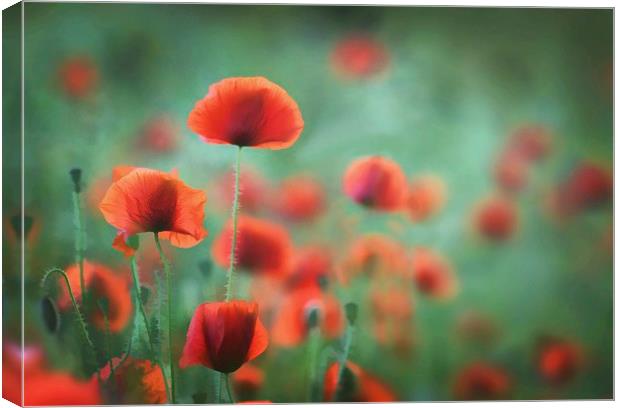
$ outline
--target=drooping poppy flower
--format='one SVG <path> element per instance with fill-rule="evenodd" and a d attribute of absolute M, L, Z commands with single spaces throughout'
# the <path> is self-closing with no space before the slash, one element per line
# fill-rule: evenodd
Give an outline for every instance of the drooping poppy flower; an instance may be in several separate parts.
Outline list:
<path fill-rule="evenodd" d="M 343 191 L 352 200 L 361 205 L 374 210 L 387 212 L 400 210 L 405 203 L 407 191 L 407 184 L 406 177 L 397 163 L 389 159 L 379 156 L 372 156 L 356 159 L 348 166 L 343 179 Z"/>
<path fill-rule="evenodd" d="M 519 192 L 527 185 L 528 179 L 529 164 L 521 155 L 509 152 L 503 152 L 499 157 L 495 164 L 493 176 L 498 187 L 507 192 Z"/>
<path fill-rule="evenodd" d="M 264 381 L 264 375 L 263 370 L 251 364 L 245 364 L 231 376 L 233 385 L 233 388 L 238 399 L 243 400 L 253 400 L 256 396 L 257 393 L 262 386 Z"/>
<path fill-rule="evenodd" d="M 263 77 L 236 77 L 224 79 L 210 86 L 208 94 L 195 105 L 188 118 L 188 127 L 200 136 L 207 143 L 236 145 L 240 147 L 253 147 L 277 150 L 289 147 L 299 138 L 304 126 L 302 116 L 297 104 L 284 89 Z"/>
<path fill-rule="evenodd" d="M 107 319 L 108 317 L 111 332 L 119 332 L 126 326 L 131 316 L 133 310 L 128 280 L 102 264 L 84 261 L 84 283 L 90 296 L 94 296 L 95 301 L 104 299 L 107 304 Z M 75 264 L 68 266 L 65 271 L 70 282 L 73 294 L 77 302 L 81 302 L 82 296 L 80 285 L 80 278 L 79 265 Z M 62 310 L 72 309 L 71 299 L 63 278 L 59 278 L 59 284 L 61 291 L 57 306 Z M 105 330 L 104 312 L 98 307 L 94 307 L 89 317 L 98 329 Z"/>
<path fill-rule="evenodd" d="M 245 363 L 254 359 L 264 352 L 268 344 L 268 333 L 258 317 L 258 305 L 254 302 L 235 300 L 228 302 L 222 302 L 204 303 L 196 308 L 188 329 L 187 338 L 179 364 L 182 369 L 191 365 L 202 365 L 223 373 L 230 373 L 236 371 Z"/>
<path fill-rule="evenodd" d="M 321 246 L 316 245 L 314 246 L 309 246 L 296 250 L 293 263 L 292 273 L 288 281 L 289 288 L 314 287 L 320 287 L 323 281 L 327 281 L 328 277 L 332 268 L 332 261 L 329 249 Z"/>
<path fill-rule="evenodd" d="M 546 338 L 541 340 L 537 352 L 537 363 L 540 374 L 548 381 L 557 385 L 564 384 L 570 381 L 579 371 L 583 367 L 584 359 L 582 347 L 576 342 L 561 339 L 551 338 Z"/>
<path fill-rule="evenodd" d="M 385 71 L 389 64 L 389 53 L 382 43 L 367 35 L 363 34 L 355 34 L 347 37 L 339 41 L 335 46 L 331 55 L 331 64 L 336 73 L 346 78 L 352 78 L 359 79 L 371 77 Z"/>
<path fill-rule="evenodd" d="M 499 335 L 497 327 L 489 317 L 482 313 L 471 310 L 466 310 L 459 315 L 456 324 L 456 331 L 459 338 L 466 342 L 477 343 L 483 345 L 487 345 L 494 341 Z"/>
<path fill-rule="evenodd" d="M 507 373 L 501 368 L 485 362 L 480 361 L 469 364 L 458 373 L 454 386 L 454 395 L 456 399 L 463 400 L 499 400 L 507 398 L 511 385 L 511 380 Z"/>
<path fill-rule="evenodd" d="M 473 224 L 475 229 L 484 237 L 490 240 L 497 241 L 503 241 L 509 239 L 515 232 L 518 222 L 518 212 L 515 204 L 508 198 L 498 195 L 487 198 L 481 201 L 475 208 L 473 216 Z"/>
<path fill-rule="evenodd" d="M 163 114 L 154 117 L 146 122 L 140 131 L 137 143 L 138 147 L 145 150 L 157 153 L 168 153 L 174 151 L 177 147 L 179 140 L 179 131 L 178 127 L 168 115 Z"/>
<path fill-rule="evenodd" d="M 349 371 L 352 378 L 348 378 L 352 384 L 347 384 L 348 389 L 341 402 L 391 402 L 398 401 L 395 393 L 385 384 L 377 378 L 367 372 L 358 365 L 347 360 L 345 366 Z M 327 402 L 337 399 L 335 395 L 338 387 L 338 374 L 341 366 L 336 362 L 331 365 L 326 371 L 324 379 L 324 401 Z"/>
<path fill-rule="evenodd" d="M 525 125 L 517 129 L 512 133 L 508 142 L 507 149 L 513 153 L 528 161 L 538 161 L 548 156 L 551 151 L 553 138 L 549 129 L 542 125 L 536 124 Z"/>
<path fill-rule="evenodd" d="M 309 332 L 307 319 L 310 312 L 314 309 L 318 311 L 319 326 L 324 337 L 332 339 L 340 335 L 344 327 L 344 320 L 339 302 L 335 297 L 314 287 L 295 289 L 288 294 L 277 309 L 272 328 L 272 339 L 275 344 L 285 347 L 292 347 L 304 342 Z"/>
<path fill-rule="evenodd" d="M 167 399 L 165 380 L 160 368 L 149 360 L 136 359 L 132 357 L 128 357 L 120 364 L 120 358 L 113 358 L 111 363 L 115 366 L 114 377 L 112 380 L 115 393 L 114 397 L 119 399 L 115 402 L 126 404 L 161 404 L 166 403 Z M 104 381 L 110 380 L 111 370 L 108 363 L 100 371 L 101 376 Z"/>
<path fill-rule="evenodd" d="M 413 277 L 419 291 L 430 297 L 441 299 L 448 299 L 456 295 L 458 288 L 458 284 L 451 265 L 446 258 L 432 249 L 421 247 L 414 248 L 413 263 Z"/>
<path fill-rule="evenodd" d="M 59 80 L 63 91 L 69 96 L 75 98 L 82 98 L 86 97 L 93 92 L 97 85 L 99 78 L 97 67 L 89 57 L 85 56 L 76 56 L 64 60 L 60 66 L 58 72 Z"/>
<path fill-rule="evenodd" d="M 185 248 L 194 246 L 204 239 L 207 233 L 203 225 L 206 196 L 203 191 L 190 188 L 175 175 L 144 168 L 137 168 L 125 176 L 114 182 L 105 195 L 99 207 L 106 221 L 128 236 L 140 233 L 150 232 L 159 234 L 161 238 L 167 239 L 175 246 Z"/>
<path fill-rule="evenodd" d="M 248 167 L 242 166 L 240 173 L 240 178 L 239 182 L 240 188 L 239 204 L 241 209 L 245 212 L 256 212 L 261 209 L 262 205 L 266 200 L 266 196 L 268 187 L 267 183 L 256 170 Z M 233 170 L 225 173 L 216 180 L 215 190 L 223 205 L 228 209 L 232 206 L 234 195 L 235 175 Z"/>
<path fill-rule="evenodd" d="M 436 176 L 432 175 L 426 175 L 414 179 L 409 186 L 406 202 L 406 207 L 410 217 L 414 221 L 423 221 L 440 211 L 445 203 L 446 197 L 446 188 L 443 180 Z"/>
<path fill-rule="evenodd" d="M 337 271 L 341 281 L 346 284 L 353 278 L 357 276 L 364 275 L 371 277 L 378 275 L 402 275 L 408 268 L 406 252 L 400 243 L 383 234 L 374 233 L 361 236 L 354 241 L 349 248 L 345 259 Z"/>
<path fill-rule="evenodd" d="M 289 178 L 283 181 L 279 187 L 274 193 L 274 201 L 273 206 L 274 210 L 287 219 L 293 221 L 311 221 L 321 214 L 325 208 L 325 193 L 322 185 L 316 180 L 310 176 L 302 175 Z"/>
<path fill-rule="evenodd" d="M 238 215 L 236 259 L 236 265 L 240 268 L 250 272 L 282 277 L 289 273 L 292 256 L 292 246 L 289 234 L 284 228 L 274 223 L 245 215 Z M 229 222 L 214 242 L 212 249 L 214 261 L 219 265 L 225 268 L 229 266 L 232 241 L 232 222 Z"/>

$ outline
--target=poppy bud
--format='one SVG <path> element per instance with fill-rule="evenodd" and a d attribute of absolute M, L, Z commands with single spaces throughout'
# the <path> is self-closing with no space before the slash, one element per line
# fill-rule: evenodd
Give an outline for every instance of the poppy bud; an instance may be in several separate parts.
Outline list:
<path fill-rule="evenodd" d="M 307 313 L 306 322 L 308 329 L 310 330 L 318 326 L 319 322 L 319 309 L 316 307 L 311 307 Z"/>
<path fill-rule="evenodd" d="M 79 168 L 72 168 L 69 173 L 72 181 L 74 185 L 74 190 L 77 194 L 81 192 L 81 188 L 80 184 L 81 182 L 82 170 Z"/>
<path fill-rule="evenodd" d="M 355 303 L 352 302 L 345 304 L 345 311 L 346 317 L 348 321 L 351 326 L 355 325 L 356 319 L 357 321 L 358 311 L 358 305 Z"/>

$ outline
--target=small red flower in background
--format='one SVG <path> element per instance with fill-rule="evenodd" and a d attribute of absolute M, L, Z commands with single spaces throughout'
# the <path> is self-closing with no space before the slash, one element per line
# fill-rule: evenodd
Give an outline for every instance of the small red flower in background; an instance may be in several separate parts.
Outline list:
<path fill-rule="evenodd" d="M 542 340 L 538 347 L 537 353 L 537 363 L 540 374 L 548 381 L 554 384 L 563 384 L 573 379 L 583 366 L 584 360 L 583 350 L 581 346 L 575 342 L 559 339 L 551 338 L 547 338 Z"/>
<path fill-rule="evenodd" d="M 162 114 L 154 117 L 146 122 L 143 127 L 139 132 L 138 145 L 142 149 L 157 153 L 168 153 L 173 151 L 177 148 L 179 140 L 179 128 L 171 118 L 167 115 Z"/>
<path fill-rule="evenodd" d="M 133 308 L 130 293 L 128 280 L 102 264 L 84 261 L 84 282 L 88 292 L 94 295 L 96 300 L 105 299 L 107 303 L 107 319 L 108 317 L 111 332 L 119 332 L 126 326 L 131 316 Z M 68 266 L 65 271 L 70 282 L 73 294 L 79 303 L 82 299 L 82 295 L 80 287 L 80 274 L 78 264 Z M 61 288 L 61 292 L 58 302 L 59 309 L 64 310 L 72 308 L 71 300 L 63 278 L 60 278 L 59 284 Z M 92 313 L 89 317 L 100 330 L 105 330 L 105 321 L 103 311 L 98 307 L 94 307 Z"/>
<path fill-rule="evenodd" d="M 613 193 L 613 176 L 610 170 L 591 162 L 585 161 L 576 166 L 571 172 L 567 180 L 559 187 L 559 203 L 569 214 L 594 207 L 612 199 Z"/>
<path fill-rule="evenodd" d="M 499 241 L 503 241 L 512 237 L 518 224 L 518 212 L 515 204 L 510 199 L 497 195 L 483 200 L 476 206 L 473 216 L 473 221 L 474 227 L 480 235 L 490 240 Z"/>
<path fill-rule="evenodd" d="M 418 290 L 430 297 L 441 299 L 448 299 L 454 297 L 458 289 L 457 281 L 450 263 L 440 254 L 434 250 L 422 247 L 418 247 L 414 249 L 413 262 L 413 276 Z"/>
<path fill-rule="evenodd" d="M 389 55 L 387 50 L 382 43 L 366 35 L 360 34 L 355 34 L 341 40 L 335 45 L 331 55 L 331 63 L 334 70 L 340 75 L 346 77 L 359 79 L 371 77 L 385 71 L 389 64 Z"/>
<path fill-rule="evenodd" d="M 272 339 L 275 344 L 286 347 L 296 346 L 304 341 L 308 333 L 307 317 L 312 309 L 318 309 L 319 326 L 324 337 L 332 339 L 340 335 L 344 326 L 344 321 L 340 305 L 336 298 L 316 288 L 309 287 L 297 289 L 289 293 L 277 309 L 272 328 Z"/>
<path fill-rule="evenodd" d="M 59 68 L 58 73 L 60 84 L 64 92 L 69 96 L 75 98 L 84 98 L 93 92 L 98 84 L 99 76 L 97 68 L 95 64 L 89 57 L 83 56 L 74 56 L 63 61 Z"/>
<path fill-rule="evenodd" d="M 552 142 L 553 138 L 549 129 L 542 125 L 533 124 L 523 126 L 519 128 L 511 135 L 507 146 L 507 150 L 512 153 L 518 155 L 525 160 L 530 162 L 542 160 L 548 156 L 552 149 Z"/>
<path fill-rule="evenodd" d="M 454 395 L 456 399 L 463 400 L 497 400 L 507 398 L 511 385 L 511 379 L 503 369 L 485 362 L 474 362 L 464 368 L 458 373 L 454 387 Z"/>
<path fill-rule="evenodd" d="M 274 193 L 274 201 L 273 206 L 274 210 L 287 219 L 294 221 L 311 221 L 321 214 L 325 208 L 325 194 L 323 186 L 311 176 L 302 175 L 291 177 L 283 181 Z"/>
<path fill-rule="evenodd" d="M 99 206 L 106 221 L 115 227 L 126 236 L 148 232 L 158 233 L 162 238 L 167 239 L 175 246 L 185 248 L 195 246 L 207 236 L 207 232 L 204 228 L 204 206 L 207 198 L 203 191 L 190 188 L 175 175 L 144 168 L 137 168 L 125 176 L 114 182 L 107 192 Z"/>
<path fill-rule="evenodd" d="M 289 273 L 292 259 L 292 246 L 289 234 L 286 229 L 274 223 L 245 215 L 239 215 L 238 220 L 238 230 L 236 254 L 236 265 L 240 268 L 255 273 L 283 277 Z M 226 268 L 229 266 L 232 241 L 232 222 L 228 222 L 219 236 L 215 239 L 212 249 L 214 261 L 219 265 Z"/>
<path fill-rule="evenodd" d="M 224 79 L 210 86 L 208 94 L 195 105 L 188 118 L 188 127 L 200 136 L 207 143 L 236 145 L 242 147 L 253 147 L 277 150 L 289 147 L 297 140 L 303 130 L 304 124 L 301 114 L 296 102 L 290 97 L 284 89 L 263 77 L 237 77 Z"/>
<path fill-rule="evenodd" d="M 257 393 L 262 386 L 264 381 L 264 375 L 263 370 L 251 364 L 245 364 L 231 376 L 235 393 L 238 399 L 243 400 L 253 400 L 256 396 Z"/>
<path fill-rule="evenodd" d="M 344 174 L 343 185 L 344 193 L 353 201 L 368 208 L 379 211 L 396 211 L 401 210 L 405 202 L 408 187 L 406 177 L 397 163 L 389 159 L 379 156 L 372 156 L 356 159 L 350 164 Z"/>
<path fill-rule="evenodd" d="M 446 199 L 446 187 L 442 179 L 433 175 L 426 175 L 414 179 L 410 184 L 406 201 L 406 207 L 410 216 L 413 221 L 422 221 L 427 219 L 441 210 L 445 203 Z"/>
<path fill-rule="evenodd" d="M 383 275 L 387 276 L 404 274 L 408 267 L 406 251 L 402 245 L 388 236 L 382 234 L 374 233 L 361 236 L 354 241 L 351 245 L 344 261 L 338 271 L 339 277 L 343 283 L 347 283 L 356 276 L 365 275 L 371 278 L 378 275 Z"/>
<path fill-rule="evenodd" d="M 292 273 L 287 281 L 289 288 L 314 287 L 318 288 L 322 279 L 327 279 L 332 267 L 332 260 L 330 252 L 328 248 L 320 246 L 309 246 L 296 250 L 293 263 Z"/>
<path fill-rule="evenodd" d="M 254 302 L 235 300 L 228 302 L 222 302 L 204 303 L 196 308 L 187 332 L 187 338 L 179 364 L 181 368 L 193 365 L 203 365 L 214 370 L 224 373 L 231 373 L 240 368 L 243 364 L 256 358 L 268 347 L 268 333 L 258 317 L 258 305 Z"/>
<path fill-rule="evenodd" d="M 127 404 L 161 404 L 166 403 L 167 399 L 165 380 L 159 367 L 148 360 L 136 359 L 128 356 L 119 366 L 120 358 L 113 358 L 112 363 L 115 367 L 113 383 L 116 398 L 119 398 L 122 403 Z M 108 363 L 101 370 L 101 376 L 104 381 L 108 381 L 111 373 Z"/>
<path fill-rule="evenodd" d="M 352 374 L 354 383 L 350 394 L 345 402 L 391 402 L 398 401 L 395 393 L 386 385 L 374 376 L 368 373 L 359 366 L 353 363 L 348 361 L 345 366 Z M 327 402 L 334 400 L 338 385 L 338 374 L 340 367 L 339 363 L 334 363 L 326 370 L 324 381 L 324 401 Z"/>
<path fill-rule="evenodd" d="M 527 185 L 528 179 L 529 164 L 521 155 L 510 152 L 503 152 L 499 157 L 495 164 L 494 171 L 494 178 L 497 185 L 503 190 L 509 192 L 517 192 L 522 190 Z"/>
<path fill-rule="evenodd" d="M 266 199 L 267 182 L 262 178 L 258 172 L 253 169 L 242 166 L 240 174 L 240 194 L 239 198 L 240 208 L 245 212 L 255 212 L 261 209 Z M 233 203 L 234 193 L 235 174 L 232 170 L 223 174 L 217 179 L 215 187 L 218 197 L 222 199 L 222 203 L 228 210 Z"/>

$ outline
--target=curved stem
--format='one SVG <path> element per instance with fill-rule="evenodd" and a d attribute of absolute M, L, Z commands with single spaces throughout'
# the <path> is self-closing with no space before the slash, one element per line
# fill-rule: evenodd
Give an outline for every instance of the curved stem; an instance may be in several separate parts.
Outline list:
<path fill-rule="evenodd" d="M 79 266 L 80 284 L 80 292 L 82 295 L 82 301 L 83 305 L 86 305 L 86 299 L 84 275 L 84 234 L 82 222 L 80 199 L 80 193 L 75 191 L 73 193 L 73 207 L 75 231 L 75 244 L 76 262 Z"/>
<path fill-rule="evenodd" d="M 230 255 L 230 265 L 227 276 L 226 293 L 225 299 L 227 302 L 231 300 L 233 292 L 232 287 L 235 269 L 236 259 L 238 218 L 240 187 L 240 172 L 241 154 L 242 148 L 238 147 L 236 156 L 235 169 L 235 175 L 234 198 L 232 208 L 232 241 Z"/>
<path fill-rule="evenodd" d="M 164 271 L 166 276 L 167 292 L 168 314 L 168 354 L 170 374 L 171 403 L 176 403 L 175 386 L 174 361 L 173 358 L 173 322 L 172 299 L 172 288 L 170 264 L 162 249 L 158 234 L 159 233 L 154 233 L 154 238 L 159 255 L 164 267 Z"/>

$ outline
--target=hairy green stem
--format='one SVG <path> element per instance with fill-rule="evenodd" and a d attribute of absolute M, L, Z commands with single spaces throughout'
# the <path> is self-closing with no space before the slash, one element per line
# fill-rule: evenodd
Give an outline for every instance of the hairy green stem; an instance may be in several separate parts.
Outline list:
<path fill-rule="evenodd" d="M 232 207 L 232 241 L 230 253 L 230 264 L 227 276 L 226 291 L 225 301 L 230 301 L 233 295 L 233 282 L 235 270 L 236 260 L 238 218 L 240 187 L 240 172 L 241 154 L 242 148 L 238 147 L 236 156 L 235 169 L 235 174 L 234 197 Z"/>
<path fill-rule="evenodd" d="M 319 395 L 318 394 L 318 390 L 319 384 L 317 376 L 317 363 L 320 340 L 320 330 L 317 326 L 310 330 L 307 348 L 307 368 L 309 385 L 308 386 L 308 400 L 311 402 L 318 402 Z"/>
<path fill-rule="evenodd" d="M 345 338 L 343 350 L 339 357 L 339 366 L 338 373 L 336 390 L 334 393 L 334 399 L 336 399 L 340 392 L 342 385 L 342 378 L 344 370 L 351 348 L 354 331 L 354 326 L 348 323 L 345 334 Z"/>
<path fill-rule="evenodd" d="M 72 193 L 73 197 L 73 209 L 75 232 L 75 246 L 76 262 L 79 266 L 80 284 L 80 290 L 83 305 L 87 305 L 86 298 L 84 272 L 84 255 L 85 233 L 83 227 L 81 210 L 80 193 L 75 191 Z"/>

